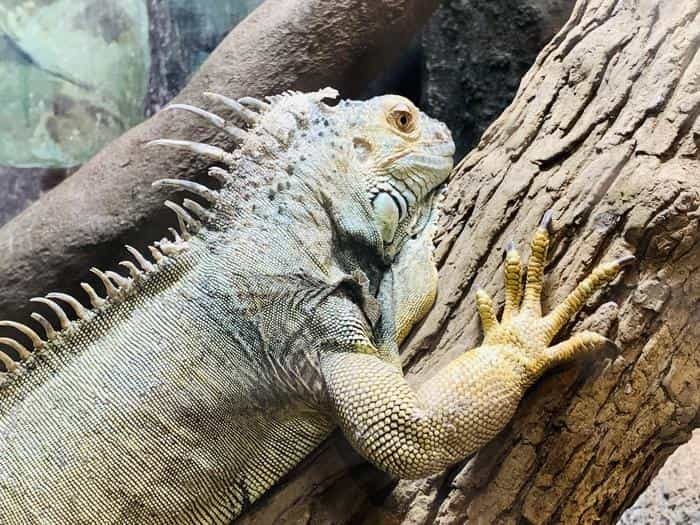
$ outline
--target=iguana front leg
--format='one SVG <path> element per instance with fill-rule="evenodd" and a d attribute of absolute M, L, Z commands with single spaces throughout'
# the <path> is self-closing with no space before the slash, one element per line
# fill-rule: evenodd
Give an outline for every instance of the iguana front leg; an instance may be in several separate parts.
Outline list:
<path fill-rule="evenodd" d="M 477 294 L 477 303 L 485 333 L 483 345 L 457 358 L 416 391 L 407 384 L 399 367 L 366 353 L 328 353 L 322 357 L 322 368 L 335 418 L 348 438 L 363 455 L 383 469 L 401 478 L 417 478 L 432 474 L 469 455 L 495 436 L 511 418 L 526 390 L 549 368 L 600 348 L 607 341 L 603 336 L 590 332 L 582 332 L 557 345 L 549 346 L 550 341 L 566 322 L 597 289 L 614 278 L 631 257 L 600 265 L 573 291 L 565 301 L 546 316 L 542 317 L 540 298 L 544 265 L 549 239 L 546 223 L 537 230 L 532 242 L 532 254 L 528 262 L 527 281 L 521 305 L 520 263 L 517 251 L 510 249 L 505 260 L 506 304 L 502 322 L 497 321 L 491 299 L 483 291 Z"/>

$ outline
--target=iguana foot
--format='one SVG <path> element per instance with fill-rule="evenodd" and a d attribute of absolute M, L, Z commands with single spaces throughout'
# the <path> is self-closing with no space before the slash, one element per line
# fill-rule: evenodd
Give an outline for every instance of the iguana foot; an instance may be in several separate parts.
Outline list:
<path fill-rule="evenodd" d="M 588 331 L 581 332 L 554 346 L 548 346 L 558 332 L 575 314 L 594 293 L 617 276 L 624 267 L 634 262 L 634 256 L 627 256 L 598 266 L 571 292 L 567 298 L 547 315 L 542 316 L 541 299 L 543 273 L 549 242 L 549 228 L 551 221 L 551 212 L 546 212 L 531 242 L 531 254 L 527 266 L 526 286 L 522 292 L 522 269 L 519 255 L 512 242 L 508 243 L 504 265 L 505 281 L 505 306 L 501 322 L 497 320 L 492 300 L 482 289 L 477 292 L 477 305 L 485 334 L 483 346 L 507 345 L 517 347 L 522 353 L 523 362 L 532 374 L 533 381 L 546 370 L 556 365 L 567 362 L 601 348 L 611 342 L 602 335 Z"/>

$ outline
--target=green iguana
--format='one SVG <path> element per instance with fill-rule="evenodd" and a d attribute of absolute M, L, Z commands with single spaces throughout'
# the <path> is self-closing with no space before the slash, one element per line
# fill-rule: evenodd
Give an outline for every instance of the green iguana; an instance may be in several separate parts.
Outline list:
<path fill-rule="evenodd" d="M 554 346 L 547 346 L 557 332 L 601 284 L 611 281 L 631 257 L 598 266 L 563 303 L 543 318 L 540 303 L 550 213 L 532 240 L 525 290 L 521 295 L 521 263 L 513 245 L 508 246 L 505 263 L 505 310 L 499 323 L 490 297 L 478 291 L 477 304 L 486 335 L 482 346 L 464 353 L 415 391 L 404 381 L 397 347 L 433 304 L 438 281 L 431 244 L 441 188 L 452 168 L 453 143 L 447 126 L 420 113 L 410 101 L 394 95 L 328 105 L 322 101 L 338 94 L 330 88 L 308 94 L 292 92 L 262 100 L 207 95 L 232 114 L 231 121 L 192 106 L 177 104 L 170 108 L 191 111 L 232 135 L 241 145 L 233 153 L 206 144 L 160 139 L 150 144 L 173 146 L 212 157 L 217 165 L 208 171 L 218 182 L 216 189 L 184 180 L 165 179 L 156 184 L 192 191 L 199 199 L 165 203 L 177 213 L 181 229 L 150 246 L 151 260 L 128 246 L 135 261 L 122 261 L 130 276 L 92 268 L 106 290 L 106 299 L 84 282 L 92 308 L 61 292 L 33 299 L 53 309 L 61 330 L 38 313 L 31 314 L 46 334 L 42 337 L 26 325 L 4 320 L 1 325 L 18 330 L 18 339 L 0 338 L 8 352 L 0 352 L 5 371 L 0 388 L 0 524 L 121 524 L 228 523 L 322 442 L 337 425 L 362 456 L 397 477 L 420 478 L 436 472 L 474 452 L 507 425 L 525 391 L 549 368 L 595 350 L 607 339 L 586 331 Z M 72 321 L 58 302 L 70 306 Z"/>

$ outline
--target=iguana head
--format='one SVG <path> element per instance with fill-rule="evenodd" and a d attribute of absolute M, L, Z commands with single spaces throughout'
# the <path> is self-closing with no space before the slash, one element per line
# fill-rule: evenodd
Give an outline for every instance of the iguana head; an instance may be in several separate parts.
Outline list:
<path fill-rule="evenodd" d="M 330 87 L 311 93 L 290 92 L 268 97 L 265 102 L 247 97 L 236 101 L 220 95 L 206 94 L 215 101 L 233 111 L 234 120 L 229 121 L 203 110 L 178 103 L 169 107 L 194 112 L 230 134 L 239 142 L 240 148 L 230 153 L 208 145 L 176 140 L 158 140 L 154 142 L 193 150 L 230 166 L 231 172 L 237 172 L 239 162 L 253 162 L 264 166 L 264 171 L 282 173 L 284 177 L 301 180 L 308 189 L 322 196 L 346 234 L 369 245 L 378 245 L 384 259 L 391 260 L 400 251 L 405 240 L 425 226 L 433 214 L 436 189 L 445 181 L 452 169 L 455 148 L 449 129 L 442 123 L 420 112 L 410 100 L 396 95 L 379 96 L 365 101 L 343 100 L 334 105 L 323 101 L 337 97 L 338 92 Z M 273 195 L 281 183 L 276 176 L 270 180 Z"/>
<path fill-rule="evenodd" d="M 400 244 L 407 235 L 430 214 L 435 189 L 446 180 L 453 166 L 454 144 L 449 130 L 446 125 L 420 112 L 410 100 L 396 95 L 386 95 L 363 101 L 343 101 L 338 106 L 338 111 L 342 112 L 356 160 L 360 165 L 360 173 L 364 177 L 367 191 L 382 238 L 387 247 Z"/>

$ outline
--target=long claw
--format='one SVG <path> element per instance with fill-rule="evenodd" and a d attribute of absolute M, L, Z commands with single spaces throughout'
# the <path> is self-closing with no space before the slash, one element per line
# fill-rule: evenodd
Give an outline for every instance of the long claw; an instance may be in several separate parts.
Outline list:
<path fill-rule="evenodd" d="M 553 211 L 554 210 L 550 209 L 544 213 L 540 223 L 540 228 L 547 230 L 549 232 L 551 232 L 551 227 L 552 221 Z"/>
<path fill-rule="evenodd" d="M 636 257 L 633 255 L 629 255 L 618 258 L 613 262 L 622 268 L 633 265 L 636 261 Z"/>
<path fill-rule="evenodd" d="M 109 298 L 114 299 L 119 298 L 119 290 L 115 287 L 113 283 L 106 274 L 96 267 L 93 267 L 89 270 L 98 277 L 103 284 L 104 287 Z"/>

